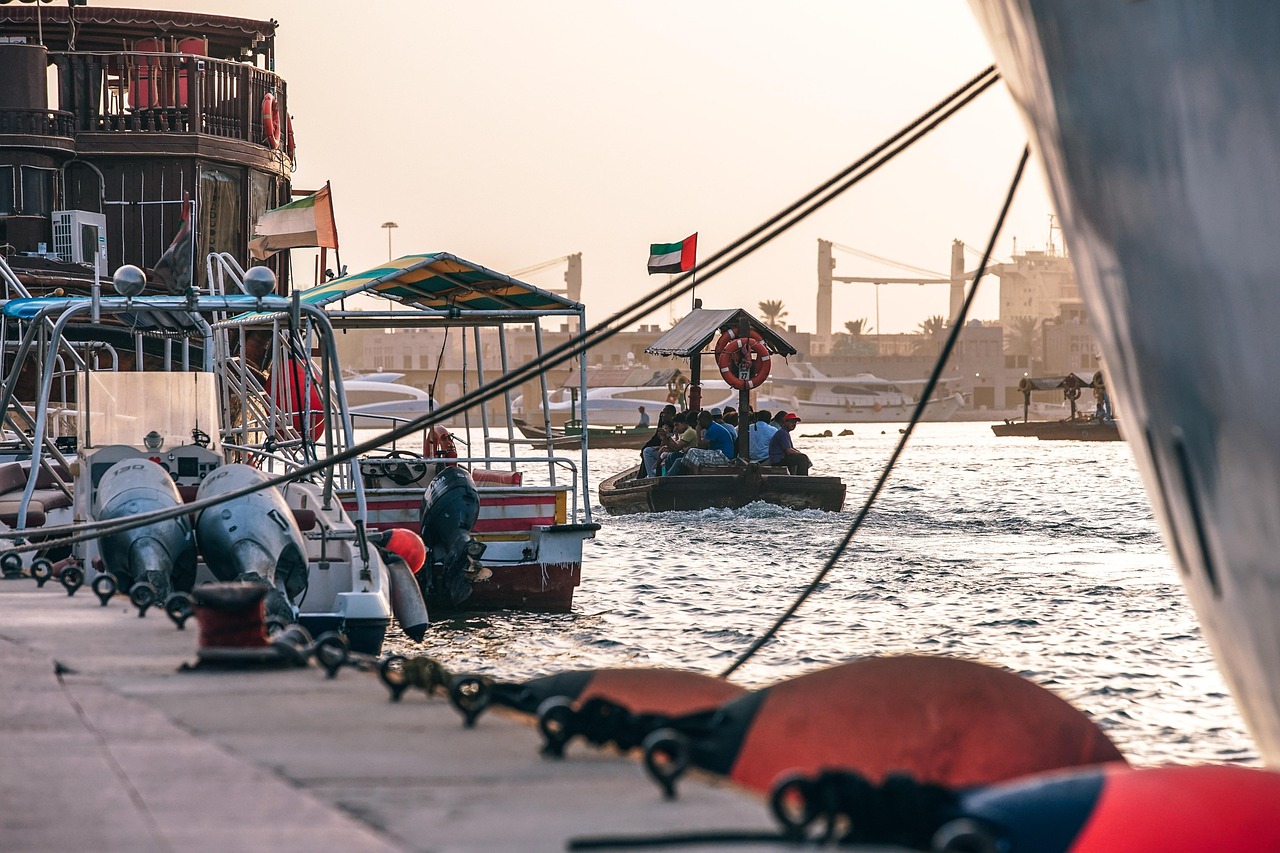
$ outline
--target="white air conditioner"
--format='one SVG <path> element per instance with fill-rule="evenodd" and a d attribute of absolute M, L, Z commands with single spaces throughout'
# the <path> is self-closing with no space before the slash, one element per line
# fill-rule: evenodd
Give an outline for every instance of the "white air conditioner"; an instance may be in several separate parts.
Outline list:
<path fill-rule="evenodd" d="M 64 261 L 93 265 L 95 257 L 100 258 L 99 271 L 107 273 L 106 219 L 104 214 L 78 210 L 61 210 L 52 213 L 54 252 Z"/>

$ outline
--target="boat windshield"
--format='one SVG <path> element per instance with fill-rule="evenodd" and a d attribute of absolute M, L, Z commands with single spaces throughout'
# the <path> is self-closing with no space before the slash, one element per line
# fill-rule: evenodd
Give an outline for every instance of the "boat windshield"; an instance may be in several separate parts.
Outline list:
<path fill-rule="evenodd" d="M 205 372 L 103 372 L 82 373 L 79 398 L 78 441 L 81 448 L 123 445 L 144 449 L 148 447 L 148 436 L 154 432 L 161 442 L 158 447 L 169 448 L 193 443 L 194 431 L 199 431 L 210 437 L 210 447 L 216 451 L 219 432 L 217 388 L 214 374 Z M 153 450 L 157 447 L 154 435 L 149 440 Z"/>

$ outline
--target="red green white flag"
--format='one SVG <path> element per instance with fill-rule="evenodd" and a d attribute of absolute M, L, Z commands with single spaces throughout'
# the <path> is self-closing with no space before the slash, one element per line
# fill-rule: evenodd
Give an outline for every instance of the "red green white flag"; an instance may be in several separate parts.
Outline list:
<path fill-rule="evenodd" d="M 648 274 L 663 273 L 678 273 L 687 271 L 693 268 L 696 263 L 697 232 L 680 242 L 665 244 L 651 244 L 648 265 Z"/>
<path fill-rule="evenodd" d="M 338 241 L 329 185 L 315 193 L 264 213 L 256 224 L 254 237 L 250 242 L 250 253 L 256 259 L 264 259 L 278 251 L 291 248 L 312 247 L 338 248 Z"/>

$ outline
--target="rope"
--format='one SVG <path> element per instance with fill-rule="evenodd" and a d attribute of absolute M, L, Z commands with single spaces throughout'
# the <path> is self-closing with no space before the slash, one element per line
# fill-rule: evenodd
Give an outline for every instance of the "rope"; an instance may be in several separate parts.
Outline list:
<path fill-rule="evenodd" d="M 677 299 L 693 289 L 693 272 L 702 271 L 703 282 L 730 268 L 818 210 L 914 144 L 999 81 L 993 65 L 988 67 L 872 150 L 780 212 L 716 252 L 701 265 L 678 276 L 613 315 L 528 364 L 429 413 L 339 453 L 261 482 L 180 506 L 107 522 L 91 522 L 32 530 L 0 531 L 0 539 L 38 538 L 44 548 L 60 547 L 201 511 L 208 507 L 270 487 L 276 487 L 316 474 L 450 418 L 513 389 L 546 370 L 577 357 L 643 319 L 659 307 Z"/>
<path fill-rule="evenodd" d="M 888 479 L 921 417 L 936 387 L 954 348 L 989 262 L 1029 158 L 1029 148 L 1024 146 L 1016 171 L 985 250 L 972 286 L 953 324 L 932 372 L 925 384 L 908 424 L 878 479 L 856 516 L 848 531 L 820 570 L 782 615 L 741 655 L 719 675 L 723 678 L 733 673 L 770 641 L 818 587 L 834 567 L 862 525 Z"/>

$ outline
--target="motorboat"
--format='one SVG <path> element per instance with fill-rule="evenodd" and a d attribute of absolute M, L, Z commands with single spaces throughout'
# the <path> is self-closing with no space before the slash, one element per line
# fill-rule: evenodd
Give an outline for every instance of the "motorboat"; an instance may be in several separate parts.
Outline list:
<path fill-rule="evenodd" d="M 663 406 L 670 404 L 683 408 L 687 405 L 687 380 L 675 377 L 678 371 L 655 372 L 655 380 L 642 385 L 634 385 L 587 387 L 584 394 L 574 387 L 557 389 L 548 395 L 548 410 L 554 427 L 562 427 L 569 421 L 581 420 L 584 414 L 589 425 L 604 427 L 632 427 L 637 426 L 640 406 L 654 419 Z M 737 392 L 721 379 L 709 379 L 702 382 L 702 408 L 737 406 Z M 541 413 L 526 412 L 523 397 L 519 396 L 513 402 L 513 415 L 537 426 Z"/>
<path fill-rule="evenodd" d="M 397 423 L 416 419 L 436 409 L 437 405 L 429 393 L 400 381 L 405 375 L 391 371 L 348 376 L 344 381 L 348 402 L 355 427 L 389 429 Z"/>
<path fill-rule="evenodd" d="M 1280 255 L 1273 232 L 1280 210 L 1280 135 L 1274 118 L 1280 98 L 1280 5 L 1264 0 L 1228 4 L 1118 2 L 1107 0 L 970 0 L 1045 171 L 1090 316 L 1095 316 L 1110 387 L 1124 415 L 1128 442 L 1200 625 L 1265 762 L 1280 765 L 1280 566 L 1274 556 L 1280 547 L 1280 398 L 1268 392 L 1280 370 L 1280 349 L 1275 345 L 1280 299 L 1273 277 Z"/>
<path fill-rule="evenodd" d="M 772 375 L 761 389 L 757 399 L 757 408 L 795 412 L 806 423 L 883 423 L 908 421 L 917 404 L 926 380 L 885 380 L 868 373 L 842 377 L 827 377 L 809 362 L 791 364 L 792 376 Z M 922 420 L 933 422 L 949 420 L 964 404 L 963 394 L 942 390 L 941 385 L 923 413 Z"/>

